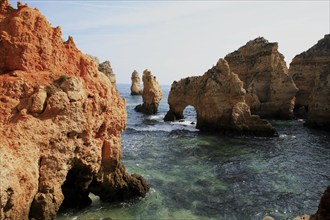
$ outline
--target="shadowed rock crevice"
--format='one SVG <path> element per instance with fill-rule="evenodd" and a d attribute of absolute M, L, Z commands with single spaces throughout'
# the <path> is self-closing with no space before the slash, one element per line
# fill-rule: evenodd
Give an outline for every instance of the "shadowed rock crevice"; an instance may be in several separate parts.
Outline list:
<path fill-rule="evenodd" d="M 66 179 L 62 186 L 62 192 L 64 196 L 64 199 L 61 205 L 60 209 L 73 208 L 80 209 L 85 207 L 91 204 L 92 202 L 88 195 L 89 195 L 88 185 L 92 182 L 93 177 L 91 172 L 91 168 L 87 167 L 82 164 L 76 163 L 69 171 L 67 174 Z"/>

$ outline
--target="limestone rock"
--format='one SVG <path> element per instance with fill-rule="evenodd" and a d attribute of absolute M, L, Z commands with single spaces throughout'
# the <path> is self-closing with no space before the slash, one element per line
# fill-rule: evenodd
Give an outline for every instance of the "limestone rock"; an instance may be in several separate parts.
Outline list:
<path fill-rule="evenodd" d="M 226 60 L 220 59 L 216 66 L 207 71 L 203 76 L 188 77 L 172 84 L 168 99 L 170 109 L 163 120 L 170 121 L 179 120 L 183 118 L 183 111 L 189 104 L 195 108 L 197 115 L 197 123 L 196 127 L 202 131 L 207 131 L 234 134 L 242 134 L 262 136 L 276 136 L 278 132 L 265 120 L 261 120 L 257 115 L 251 115 L 249 106 L 245 103 L 245 90 L 243 87 L 243 83 L 236 74 L 231 71 Z"/>
<path fill-rule="evenodd" d="M 116 76 L 113 72 L 113 71 L 111 67 L 110 61 L 104 61 L 103 63 L 99 63 L 98 68 L 98 70 L 105 74 L 109 79 L 112 84 L 115 85 L 116 83 Z"/>
<path fill-rule="evenodd" d="M 295 83 L 299 90 L 296 96 L 296 106 L 302 106 L 306 107 L 309 105 L 311 93 L 315 85 L 315 81 L 324 70 L 329 65 L 330 61 L 330 34 L 324 36 L 324 38 L 318 41 L 317 44 L 312 47 L 306 51 L 294 57 L 294 58 L 290 64 L 289 73 L 292 77 Z"/>
<path fill-rule="evenodd" d="M 329 185 L 322 196 L 319 204 L 317 212 L 313 215 L 310 216 L 310 220 L 326 220 L 330 219 L 330 185 Z"/>
<path fill-rule="evenodd" d="M 234 52 L 229 54 L 224 58 L 227 60 L 232 71 L 237 74 L 243 82 L 244 87 L 247 91 L 248 101 L 247 102 L 250 106 L 252 114 L 256 114 L 263 118 L 272 118 L 289 119 L 293 117 L 293 112 L 295 96 L 297 89 L 292 79 L 288 74 L 288 70 L 282 54 L 278 52 L 278 43 L 270 43 L 265 39 L 260 37 L 249 42 Z"/>
<path fill-rule="evenodd" d="M 289 72 L 299 89 L 296 99 L 296 106 L 297 112 L 301 111 L 306 114 L 300 114 L 300 116 L 307 115 L 307 126 L 328 130 L 330 130 L 330 53 L 330 34 L 328 34 L 315 45 L 308 50 L 296 56 L 290 65 Z"/>
<path fill-rule="evenodd" d="M 136 111 L 151 115 L 151 114 L 155 114 L 157 113 L 159 104 L 163 96 L 163 94 L 160 86 L 157 81 L 155 76 L 148 70 L 146 69 L 143 73 L 143 78 L 142 76 L 143 84 L 143 91 L 142 96 L 143 100 L 143 104 L 141 105 L 136 106 L 135 109 Z"/>
<path fill-rule="evenodd" d="M 140 87 L 140 78 L 138 72 L 135 70 L 134 70 L 131 77 L 132 84 L 131 85 L 131 95 L 142 95 L 142 91 L 143 92 L 141 88 Z"/>
<path fill-rule="evenodd" d="M 18 9 L 13 9 L 6 0 L 2 0 L 0 4 L 0 127 L 0 219 L 54 219 L 59 208 L 69 204 L 74 207 L 82 207 L 90 203 L 88 193 L 93 192 L 103 198 L 116 201 L 134 196 L 143 196 L 149 188 L 141 176 L 127 174 L 120 161 L 121 155 L 120 137 L 126 125 L 125 100 L 121 98 L 114 85 L 110 83 L 106 76 L 98 71 L 94 61 L 83 54 L 76 48 L 72 38 L 65 42 L 62 41 L 60 28 L 52 28 L 45 18 L 37 9 L 32 9 L 25 5 L 18 4 Z M 117 187 L 110 189 L 111 184 Z M 102 192 L 95 186 L 99 186 Z"/>

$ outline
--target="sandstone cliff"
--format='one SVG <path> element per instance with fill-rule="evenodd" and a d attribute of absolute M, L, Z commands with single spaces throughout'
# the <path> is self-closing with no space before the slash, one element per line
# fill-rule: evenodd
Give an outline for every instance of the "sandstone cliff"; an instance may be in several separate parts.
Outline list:
<path fill-rule="evenodd" d="M 209 70 L 202 76 L 184 78 L 179 81 L 172 84 L 168 99 L 170 109 L 163 120 L 168 121 L 178 120 L 183 118 L 183 112 L 186 106 L 190 105 L 195 108 L 197 115 L 197 123 L 196 127 L 202 131 L 211 131 L 223 133 L 244 134 L 262 136 L 276 136 L 277 132 L 271 125 L 271 124 L 255 115 L 251 115 L 249 106 L 245 103 L 245 90 L 243 87 L 243 83 L 236 74 L 231 71 L 226 60 L 220 59 L 214 68 Z"/>
<path fill-rule="evenodd" d="M 37 9 L 32 9 L 25 5 L 18 4 L 18 9 L 14 9 L 9 5 L 7 0 L 1 0 L 0 5 L 0 164 L 0 219 L 54 219 L 60 206 L 83 207 L 91 202 L 88 196 L 89 191 L 99 196 L 104 201 L 115 201 L 124 199 L 134 196 L 144 196 L 148 188 L 143 178 L 137 175 L 129 176 L 120 161 L 121 155 L 120 137 L 126 123 L 125 100 L 120 97 L 118 92 L 106 76 L 98 71 L 93 60 L 82 54 L 76 47 L 71 36 L 66 43 L 62 41 L 60 27 L 52 28 L 45 18 Z"/>
<path fill-rule="evenodd" d="M 151 114 L 155 114 L 157 113 L 159 104 L 163 96 L 163 94 L 160 86 L 157 81 L 155 76 L 151 74 L 152 73 L 148 70 L 144 70 L 142 78 L 143 84 L 143 94 L 142 92 L 143 103 L 135 107 L 136 111 L 151 115 Z"/>
<path fill-rule="evenodd" d="M 113 72 L 113 71 L 111 67 L 110 61 L 104 61 L 103 63 L 99 63 L 98 68 L 98 70 L 105 74 L 109 79 L 112 84 L 115 85 L 116 83 L 116 76 Z"/>
<path fill-rule="evenodd" d="M 143 92 L 141 88 L 140 87 L 140 78 L 138 72 L 135 70 L 134 70 L 131 77 L 131 95 L 142 95 L 142 91 Z"/>
<path fill-rule="evenodd" d="M 298 116 L 304 117 L 307 113 L 307 125 L 313 127 L 325 129 L 330 129 L 330 111 L 329 113 L 330 105 L 330 34 L 324 36 L 324 38 L 318 41 L 317 44 L 312 47 L 308 50 L 294 57 L 290 65 L 289 73 L 295 82 L 299 90 L 296 97 L 296 108 Z"/>
<path fill-rule="evenodd" d="M 252 114 L 256 114 L 264 118 L 272 118 L 289 119 L 293 117 L 294 102 L 297 89 L 292 79 L 288 74 L 288 70 L 282 54 L 278 52 L 278 43 L 270 43 L 265 39 L 260 37 L 250 41 L 245 45 L 234 52 L 227 55 L 225 58 L 228 62 L 232 71 L 237 74 L 242 81 L 247 92 L 247 102 L 251 109 Z"/>

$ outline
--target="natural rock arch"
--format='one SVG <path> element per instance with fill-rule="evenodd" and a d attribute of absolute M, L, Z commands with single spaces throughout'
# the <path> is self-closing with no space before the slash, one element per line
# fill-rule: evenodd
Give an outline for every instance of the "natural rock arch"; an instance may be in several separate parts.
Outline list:
<path fill-rule="evenodd" d="M 257 116 L 251 115 L 249 107 L 245 102 L 245 92 L 242 81 L 238 78 L 237 74 L 232 73 L 226 60 L 220 58 L 216 66 L 207 71 L 203 76 L 188 77 L 172 84 L 168 99 L 170 109 L 163 120 L 168 121 L 172 121 L 182 119 L 184 110 L 189 104 L 195 108 L 197 116 L 197 128 L 203 131 L 215 131 L 223 133 L 228 133 L 249 134 L 261 136 L 276 136 L 278 132 L 266 121 L 261 119 Z"/>

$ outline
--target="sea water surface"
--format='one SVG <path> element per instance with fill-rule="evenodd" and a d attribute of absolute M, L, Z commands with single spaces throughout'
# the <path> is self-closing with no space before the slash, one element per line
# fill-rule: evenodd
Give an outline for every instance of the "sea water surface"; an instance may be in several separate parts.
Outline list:
<path fill-rule="evenodd" d="M 150 190 L 146 197 L 120 203 L 112 204 L 102 203 L 95 195 L 90 195 L 93 201 L 91 206 L 79 211 L 71 210 L 59 214 L 57 219 L 190 219 L 244 220 L 261 219 L 267 214 L 277 219 L 291 219 L 298 215 L 315 213 L 317 209 L 321 195 L 330 183 L 330 133 L 309 129 L 303 126 L 303 120 L 279 121 L 271 121 L 281 136 L 273 138 L 244 137 L 228 137 L 211 134 L 202 134 L 195 128 L 196 114 L 193 107 L 187 107 L 184 113 L 186 118 L 184 122 L 169 123 L 162 120 L 168 109 L 167 98 L 170 86 L 162 86 L 164 96 L 159 107 L 158 114 L 150 116 L 135 112 L 134 107 L 142 102 L 142 96 L 130 96 L 130 85 L 119 84 L 117 87 L 121 95 L 127 102 L 127 129 L 122 135 L 122 142 L 123 156 L 122 161 L 129 173 L 138 173 L 145 177 L 150 186 Z"/>

